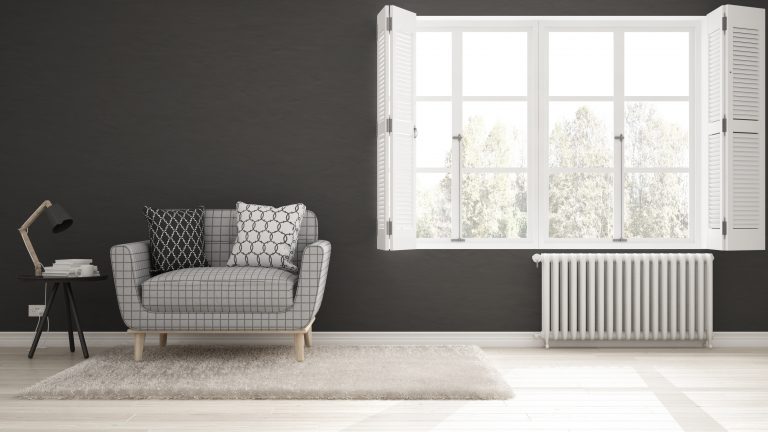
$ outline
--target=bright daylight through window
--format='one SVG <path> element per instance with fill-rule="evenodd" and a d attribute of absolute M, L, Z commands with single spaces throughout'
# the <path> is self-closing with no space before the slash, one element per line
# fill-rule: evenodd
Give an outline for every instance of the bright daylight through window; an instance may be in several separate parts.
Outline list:
<path fill-rule="evenodd" d="M 523 239 L 539 236 L 543 239 L 578 239 L 611 241 L 625 239 L 689 239 L 692 215 L 691 150 L 689 133 L 692 125 L 691 89 L 692 29 L 594 30 L 563 31 L 547 27 L 539 31 L 540 47 L 528 43 L 534 29 L 517 27 L 509 31 L 469 29 L 465 25 L 451 31 L 425 29 L 417 31 L 415 42 L 415 123 L 419 134 L 415 140 L 415 186 L 416 234 L 419 239 Z M 530 92 L 529 80 L 538 78 L 538 85 Z M 545 61 L 529 66 L 529 61 L 544 57 Z M 546 128 L 528 127 L 545 121 Z M 529 154 L 538 154 L 538 159 L 529 160 Z M 542 177 L 532 178 L 538 170 Z M 529 164 L 539 165 L 530 171 Z"/>
<path fill-rule="evenodd" d="M 705 16 L 677 17 L 423 17 L 395 6 L 385 6 L 377 17 L 377 246 L 384 251 L 423 248 L 598 249 L 670 249 L 765 250 L 765 63 L 764 22 L 747 7 L 724 5 Z"/>
<path fill-rule="evenodd" d="M 419 133 L 416 142 L 416 183 L 417 237 L 422 238 L 527 238 L 527 154 L 527 32 L 419 32 L 416 38 L 417 51 L 416 62 L 416 115 Z"/>

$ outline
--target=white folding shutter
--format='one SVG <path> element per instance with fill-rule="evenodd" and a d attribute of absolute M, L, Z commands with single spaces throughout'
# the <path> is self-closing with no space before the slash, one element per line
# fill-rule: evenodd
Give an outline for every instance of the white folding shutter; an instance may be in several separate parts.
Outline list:
<path fill-rule="evenodd" d="M 765 250 L 765 30 L 764 9 L 727 5 L 717 9 L 707 16 L 708 48 L 708 128 L 707 132 L 708 172 L 708 216 L 707 221 L 709 248 L 724 250 Z"/>
<path fill-rule="evenodd" d="M 727 75 L 726 142 L 726 159 L 729 165 L 727 173 L 727 195 L 726 218 L 729 227 L 725 237 L 726 250 L 765 250 L 765 13 L 764 9 L 727 5 L 725 11 L 727 21 L 726 40 L 729 70 Z"/>
<path fill-rule="evenodd" d="M 389 68 L 390 62 L 390 40 L 387 25 L 389 18 L 389 6 L 385 6 L 377 16 L 377 248 L 383 250 L 390 250 L 388 224 L 390 210 L 389 179 L 390 139 L 387 127 L 390 111 L 390 98 L 389 94 L 390 84 Z"/>
<path fill-rule="evenodd" d="M 377 218 L 378 229 L 377 248 L 387 250 L 411 249 L 415 247 L 416 232 L 414 180 L 414 72 L 413 74 L 416 14 L 393 6 L 385 6 L 378 15 L 377 70 L 377 147 L 378 169 L 377 177 L 378 195 Z"/>
<path fill-rule="evenodd" d="M 705 148 L 707 155 L 706 163 L 707 173 L 707 215 L 706 220 L 707 244 L 709 248 L 720 250 L 724 248 L 723 228 L 725 217 L 723 210 L 723 155 L 724 142 L 722 130 L 722 121 L 725 116 L 723 101 L 725 93 L 724 72 L 725 53 L 723 48 L 724 40 L 724 33 L 722 21 L 724 14 L 724 6 L 721 7 L 707 15 L 705 28 L 707 45 L 707 71 L 705 75 L 707 81 L 706 128 L 706 136 L 707 144 Z"/>

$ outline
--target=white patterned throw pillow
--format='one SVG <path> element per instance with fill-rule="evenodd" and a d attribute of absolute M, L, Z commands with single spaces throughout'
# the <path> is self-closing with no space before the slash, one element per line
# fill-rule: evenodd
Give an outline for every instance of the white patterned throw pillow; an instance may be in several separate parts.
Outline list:
<path fill-rule="evenodd" d="M 294 261 L 299 230 L 306 210 L 305 204 L 293 204 L 275 208 L 275 207 L 238 202 L 236 206 L 237 214 L 237 236 L 228 261 L 227 266 L 232 267 L 236 266 L 269 267 L 282 268 L 296 273 L 298 269 Z"/>

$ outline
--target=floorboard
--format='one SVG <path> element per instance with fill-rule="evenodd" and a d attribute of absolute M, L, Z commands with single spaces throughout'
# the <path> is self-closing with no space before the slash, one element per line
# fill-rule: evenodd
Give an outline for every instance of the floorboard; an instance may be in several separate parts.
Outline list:
<path fill-rule="evenodd" d="M 410 431 L 593 430 L 616 431 L 644 430 L 679 431 L 768 430 L 768 349 L 486 349 L 486 354 L 515 390 L 516 398 L 508 401 L 36 401 L 17 400 L 13 397 L 19 390 L 83 360 L 79 352 L 72 354 L 65 348 L 41 348 L 33 360 L 27 360 L 25 348 L 0 348 L 0 430 L 39 431 L 212 431 L 359 431 Z M 94 348 L 91 353 L 96 355 L 105 348 Z"/>

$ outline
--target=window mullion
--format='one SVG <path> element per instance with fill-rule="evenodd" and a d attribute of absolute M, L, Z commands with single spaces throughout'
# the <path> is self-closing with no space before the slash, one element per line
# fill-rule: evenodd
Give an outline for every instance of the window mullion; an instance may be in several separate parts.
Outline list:
<path fill-rule="evenodd" d="M 624 58 L 624 31 L 616 31 L 614 34 L 614 137 L 614 190 L 614 240 L 624 241 L 624 233 L 624 166 L 625 162 L 624 151 Z"/>
<path fill-rule="evenodd" d="M 462 73 L 462 33 L 459 31 L 452 31 L 452 94 L 451 98 L 452 102 L 452 136 L 459 136 L 462 131 L 462 96 L 463 92 L 462 85 L 463 80 Z M 451 238 L 456 239 L 461 238 L 461 183 L 462 167 L 460 141 L 453 138 L 451 150 L 451 175 L 452 179 L 451 184 Z"/>
<path fill-rule="evenodd" d="M 548 161 L 549 149 L 548 119 L 549 113 L 549 67 L 548 63 L 549 49 L 549 30 L 538 22 L 538 50 L 537 55 L 538 77 L 538 87 L 536 95 L 537 105 L 537 120 L 536 131 L 538 139 L 537 166 L 538 186 L 535 204 L 538 208 L 537 215 L 538 219 L 537 223 L 538 227 L 537 241 L 540 245 L 550 240 L 549 225 L 549 165 Z"/>
<path fill-rule="evenodd" d="M 539 219 L 540 215 L 538 206 L 540 189 L 538 176 L 539 168 L 539 148 L 542 138 L 539 134 L 539 67 L 538 60 L 540 47 L 539 42 L 540 33 L 538 21 L 534 27 L 528 31 L 528 58 L 527 92 L 526 96 L 528 119 L 527 139 L 528 153 L 528 158 L 526 162 L 527 196 L 527 237 L 538 247 L 541 238 L 539 228 L 541 222 Z"/>

